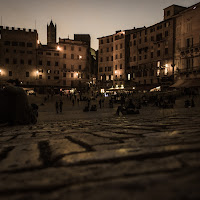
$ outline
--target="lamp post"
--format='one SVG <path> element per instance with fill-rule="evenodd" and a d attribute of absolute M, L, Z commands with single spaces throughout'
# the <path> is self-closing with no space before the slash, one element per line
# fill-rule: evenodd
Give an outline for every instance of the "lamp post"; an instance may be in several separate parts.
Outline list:
<path fill-rule="evenodd" d="M 172 70 L 172 80 L 174 83 L 174 70 L 175 64 L 171 64 Z"/>

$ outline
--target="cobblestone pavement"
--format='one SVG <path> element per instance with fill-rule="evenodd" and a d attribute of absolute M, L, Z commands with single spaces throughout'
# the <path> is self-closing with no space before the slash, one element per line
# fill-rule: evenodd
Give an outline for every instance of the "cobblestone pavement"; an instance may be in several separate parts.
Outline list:
<path fill-rule="evenodd" d="M 95 199 L 155 199 L 200 199 L 200 108 L 184 108 L 160 110 L 158 108 L 142 108 L 140 115 L 116 116 L 111 112 L 104 117 L 85 119 L 78 119 L 62 121 L 40 121 L 35 125 L 7 127 L 0 127 L 0 199 L 15 199 L 45 200 L 66 199 Z"/>

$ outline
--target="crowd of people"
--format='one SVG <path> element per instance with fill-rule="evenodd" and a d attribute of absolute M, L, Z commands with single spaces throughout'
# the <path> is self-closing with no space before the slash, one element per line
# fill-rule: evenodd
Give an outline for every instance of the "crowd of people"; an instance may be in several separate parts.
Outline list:
<path fill-rule="evenodd" d="M 136 94 L 128 92 L 126 93 L 119 93 L 111 94 L 113 93 L 106 94 L 102 94 L 95 91 L 89 91 L 91 92 L 84 93 L 78 92 L 65 94 L 61 93 L 56 95 L 49 94 L 44 97 L 44 103 L 50 99 L 55 102 L 55 109 L 57 114 L 63 113 L 63 103 L 67 106 L 71 104 L 73 106 L 70 108 L 77 107 L 74 109 L 82 109 L 86 112 L 91 111 L 97 111 L 97 109 L 108 108 L 112 108 L 116 107 L 116 113 L 118 114 L 122 111 L 125 113 L 139 113 L 139 109 L 146 106 L 151 106 L 165 109 L 166 108 L 173 108 L 176 102 L 177 94 L 169 93 L 146 93 L 140 93 Z M 190 99 L 185 100 L 185 108 L 191 107 L 195 107 L 195 102 L 193 93 L 188 93 Z"/>

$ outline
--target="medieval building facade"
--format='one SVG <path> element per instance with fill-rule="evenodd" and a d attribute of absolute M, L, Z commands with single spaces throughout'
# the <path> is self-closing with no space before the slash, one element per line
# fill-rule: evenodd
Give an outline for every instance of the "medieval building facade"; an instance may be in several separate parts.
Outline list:
<path fill-rule="evenodd" d="M 91 71 L 92 66 L 90 51 L 90 35 L 86 34 L 76 34 L 73 40 L 59 38 L 58 43 L 56 40 L 56 24 L 55 26 L 52 21 L 47 26 L 47 45 L 42 45 L 38 39 L 38 35 L 36 30 L 32 30 L 18 29 L 6 27 L 0 27 L 1 31 L 0 46 L 0 77 L 1 85 L 10 79 L 19 81 L 21 86 L 32 87 L 46 87 L 71 88 L 75 87 L 80 89 L 87 86 L 92 76 Z"/>
<path fill-rule="evenodd" d="M 177 70 L 176 72 L 177 78 L 182 79 L 187 77 L 190 78 L 199 78 L 200 76 L 200 25 L 199 21 L 200 17 L 200 3 L 197 4 L 192 6 L 187 9 L 183 10 L 176 18 L 176 41 L 175 46 L 176 44 L 175 51 L 175 65 L 177 66 Z"/>
<path fill-rule="evenodd" d="M 1 34 L 0 41 L 0 83 L 4 83 L 9 80 L 13 80 L 15 79 L 19 80 L 21 84 L 30 85 L 35 84 L 36 74 L 36 51 L 38 47 L 38 35 L 36 30 L 27 29 L 19 29 L 21 28 L 15 29 L 13 26 L 12 28 L 6 27 L 2 27 L 1 25 L 0 30 L 0 36 Z"/>
<path fill-rule="evenodd" d="M 198 77 L 199 63 L 200 63 L 199 56 L 200 24 L 199 26 L 200 11 L 199 13 L 200 3 L 199 3 L 188 8 L 176 5 L 170 6 L 164 9 L 164 20 L 149 27 L 135 28 L 130 30 L 118 31 L 115 34 L 99 38 L 98 78 L 100 87 L 105 88 L 113 87 L 116 88 L 130 88 L 137 87 L 145 88 L 158 86 L 167 87 L 175 81 L 179 77 L 184 74 L 192 74 Z"/>

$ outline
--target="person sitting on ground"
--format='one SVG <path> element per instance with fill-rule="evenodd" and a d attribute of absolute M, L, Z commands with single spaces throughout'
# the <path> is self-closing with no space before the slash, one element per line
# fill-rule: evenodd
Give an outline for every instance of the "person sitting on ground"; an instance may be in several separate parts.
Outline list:
<path fill-rule="evenodd" d="M 126 109 L 131 108 L 131 109 L 135 109 L 135 105 L 133 104 L 132 99 L 129 99 L 129 102 L 126 108 Z"/>

